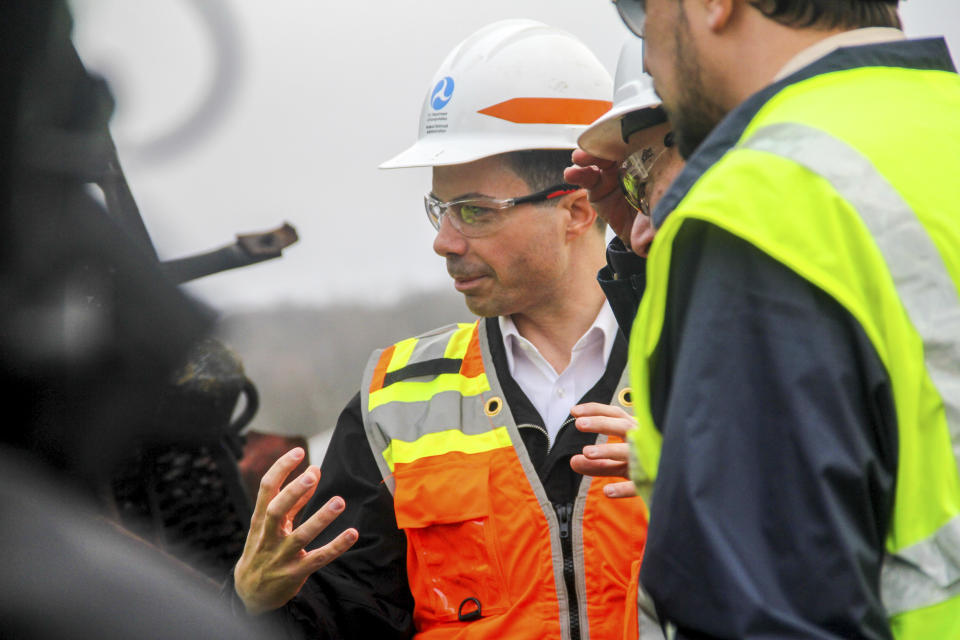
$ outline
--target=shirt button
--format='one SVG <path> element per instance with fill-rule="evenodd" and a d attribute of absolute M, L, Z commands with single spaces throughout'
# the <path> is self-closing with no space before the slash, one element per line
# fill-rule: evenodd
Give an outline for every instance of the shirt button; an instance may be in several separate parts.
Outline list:
<path fill-rule="evenodd" d="M 564 397 L 565 393 L 565 392 L 564 388 L 561 387 L 557 389 L 557 393 L 558 397 Z"/>

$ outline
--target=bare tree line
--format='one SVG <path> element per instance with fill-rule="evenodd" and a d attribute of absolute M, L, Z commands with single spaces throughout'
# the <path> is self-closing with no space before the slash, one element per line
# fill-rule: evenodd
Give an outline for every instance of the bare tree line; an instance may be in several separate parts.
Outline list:
<path fill-rule="evenodd" d="M 475 317 L 467 310 L 460 295 L 452 290 L 412 295 L 390 305 L 340 305 L 324 307 L 287 306 L 231 314 L 221 318 L 216 334 L 242 358 L 247 375 L 259 389 L 261 408 L 248 429 L 256 432 L 309 437 L 333 428 L 340 411 L 358 389 L 363 368 L 372 350 L 449 323 L 474 321 Z"/>

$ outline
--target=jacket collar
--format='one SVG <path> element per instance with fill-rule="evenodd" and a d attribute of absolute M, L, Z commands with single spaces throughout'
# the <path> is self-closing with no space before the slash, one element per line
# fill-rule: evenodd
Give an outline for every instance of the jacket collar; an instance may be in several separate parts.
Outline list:
<path fill-rule="evenodd" d="M 654 226 L 659 228 L 702 175 L 738 142 L 746 128 L 763 106 L 775 95 L 786 87 L 822 74 L 871 66 L 896 67 L 921 70 L 935 70 L 956 72 L 944 38 L 928 38 L 839 48 L 757 92 L 735 108 L 719 123 L 689 158 L 683 171 L 679 174 L 652 213 Z"/>

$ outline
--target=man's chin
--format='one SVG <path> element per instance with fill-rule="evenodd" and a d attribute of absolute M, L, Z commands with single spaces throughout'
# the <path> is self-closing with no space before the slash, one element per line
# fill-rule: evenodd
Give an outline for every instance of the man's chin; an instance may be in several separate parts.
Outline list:
<path fill-rule="evenodd" d="M 496 317 L 503 314 L 501 310 L 497 304 L 485 297 L 474 295 L 464 294 L 464 300 L 467 307 L 474 315 L 481 317 Z"/>

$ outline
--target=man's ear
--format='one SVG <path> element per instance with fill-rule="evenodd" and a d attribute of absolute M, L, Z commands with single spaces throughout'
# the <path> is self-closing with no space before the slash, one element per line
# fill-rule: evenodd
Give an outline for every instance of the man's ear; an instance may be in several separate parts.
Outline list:
<path fill-rule="evenodd" d="M 747 0 L 700 0 L 703 6 L 703 14 L 706 20 L 706 26 L 714 33 L 718 33 L 722 31 L 726 28 L 730 21 L 735 9 L 734 5 L 738 3 L 743 4 Z"/>
<path fill-rule="evenodd" d="M 567 240 L 574 240 L 592 229 L 596 225 L 597 215 L 589 201 L 587 189 L 580 189 L 575 192 L 564 196 L 564 202 L 560 205 L 569 211 L 567 230 Z"/>

